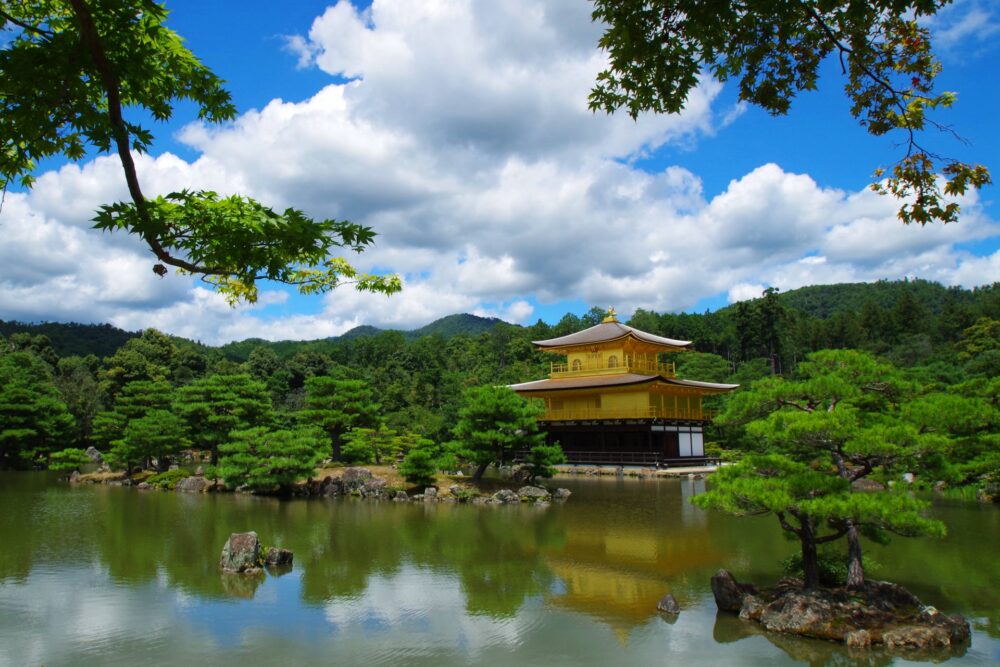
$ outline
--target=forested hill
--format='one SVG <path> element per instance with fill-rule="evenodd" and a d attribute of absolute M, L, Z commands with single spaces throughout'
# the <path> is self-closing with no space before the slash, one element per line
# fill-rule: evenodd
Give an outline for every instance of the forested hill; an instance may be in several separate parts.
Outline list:
<path fill-rule="evenodd" d="M 139 332 L 125 331 L 109 324 L 45 323 L 26 323 L 0 320 L 0 337 L 9 338 L 16 333 L 47 336 L 52 348 L 60 357 L 73 355 L 84 356 L 91 354 L 102 358 L 110 355 L 132 338 L 139 336 Z"/>
<path fill-rule="evenodd" d="M 897 281 L 880 281 L 872 283 L 853 283 L 807 286 L 780 294 L 781 301 L 787 307 L 817 318 L 826 318 L 848 311 L 859 313 L 866 303 L 871 303 L 883 310 L 892 310 L 907 293 L 930 312 L 936 314 L 940 313 L 947 307 L 960 304 L 968 305 L 975 302 L 977 290 L 964 290 L 960 288 L 947 288 L 937 283 L 920 279 Z"/>
<path fill-rule="evenodd" d="M 956 340 L 961 332 L 981 317 L 1000 319 L 1000 283 L 970 290 L 919 280 L 809 286 L 727 306 L 711 313 L 656 313 L 639 309 L 628 323 L 649 332 L 693 341 L 696 350 L 718 354 L 733 362 L 760 357 L 788 357 L 791 362 L 809 350 L 827 347 L 866 347 L 885 354 L 908 344 L 905 354 L 912 356 L 915 343 L 926 355 L 931 347 Z M 330 354 L 349 343 L 388 337 L 411 343 L 432 334 L 445 339 L 490 334 L 502 328 L 506 337 L 515 332 L 528 340 L 563 335 L 598 323 L 604 311 L 596 307 L 581 317 L 569 313 L 553 326 L 541 322 L 526 328 L 470 314 L 450 315 L 413 331 L 384 330 L 363 324 L 337 337 L 311 341 L 271 341 L 249 339 L 220 346 L 214 353 L 237 363 L 245 362 L 255 348 L 267 347 L 283 360 L 300 353 Z M 92 355 L 105 358 L 138 334 L 107 325 L 64 324 L 56 323 L 30 324 L 0 321 L 0 335 L 9 340 L 13 334 L 45 335 L 57 356 Z M 174 338 L 176 344 L 208 351 L 202 346 Z"/>

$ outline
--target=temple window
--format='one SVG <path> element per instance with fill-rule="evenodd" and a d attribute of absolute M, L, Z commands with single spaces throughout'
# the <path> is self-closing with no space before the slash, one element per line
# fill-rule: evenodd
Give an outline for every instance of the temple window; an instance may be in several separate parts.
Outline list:
<path fill-rule="evenodd" d="M 582 364 L 580 360 L 578 359 L 574 359 L 572 363 L 572 370 L 574 371 L 578 371 L 582 369 Z"/>
<path fill-rule="evenodd" d="M 611 355 L 608 359 L 608 368 L 617 368 L 619 364 L 618 363 L 618 359 L 616 355 Z"/>

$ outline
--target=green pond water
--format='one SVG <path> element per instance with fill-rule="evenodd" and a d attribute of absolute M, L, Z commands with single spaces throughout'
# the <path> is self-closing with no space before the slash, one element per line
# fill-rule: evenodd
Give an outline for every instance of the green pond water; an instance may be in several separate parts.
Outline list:
<path fill-rule="evenodd" d="M 574 494 L 567 504 L 548 508 L 392 503 L 348 499 L 287 501 L 231 495 L 192 495 L 95 486 L 72 488 L 43 473 L 0 473 L 0 665 L 383 665 L 653 665 L 906 664 L 907 660 L 877 652 L 852 654 L 832 643 L 761 634 L 753 625 L 716 612 L 708 581 L 714 571 L 725 566 L 742 579 L 768 583 L 779 576 L 779 561 L 796 547 L 782 538 L 773 518 L 736 519 L 696 509 L 687 500 L 705 488 L 702 480 L 559 479 Z M 974 626 L 971 645 L 953 654 L 931 657 L 954 664 L 1000 665 L 1000 509 L 964 503 L 938 503 L 932 512 L 949 526 L 945 540 L 897 540 L 887 549 L 870 549 L 881 577 L 902 583 L 940 610 L 967 615 Z M 256 530 L 264 543 L 293 549 L 296 563 L 288 573 L 257 578 L 220 574 L 216 561 L 230 532 Z M 673 621 L 655 612 L 656 600 L 669 591 L 677 597 L 684 611 Z"/>

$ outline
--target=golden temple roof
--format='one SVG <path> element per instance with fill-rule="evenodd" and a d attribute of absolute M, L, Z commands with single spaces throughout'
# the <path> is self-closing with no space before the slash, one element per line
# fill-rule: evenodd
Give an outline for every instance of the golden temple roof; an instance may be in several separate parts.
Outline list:
<path fill-rule="evenodd" d="M 562 349 L 599 344 L 622 340 L 630 337 L 642 343 L 658 348 L 662 351 L 675 351 L 685 348 L 690 345 L 691 341 L 676 340 L 647 333 L 620 323 L 611 316 L 601 323 L 579 332 L 552 339 L 532 342 L 538 347 L 548 351 L 554 351 Z"/>
<path fill-rule="evenodd" d="M 550 379 L 545 379 L 510 385 L 510 389 L 520 392 L 529 392 L 571 390 L 619 386 L 636 385 L 646 383 L 658 383 L 706 390 L 706 393 L 727 392 L 740 386 L 736 384 L 729 384 L 713 383 L 664 377 L 660 375 L 645 375 L 630 373 L 625 373 L 614 375 L 603 375 Z"/>

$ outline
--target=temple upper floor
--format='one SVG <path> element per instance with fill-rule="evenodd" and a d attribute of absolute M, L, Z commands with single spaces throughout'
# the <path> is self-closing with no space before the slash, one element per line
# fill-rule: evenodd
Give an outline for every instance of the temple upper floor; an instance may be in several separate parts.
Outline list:
<path fill-rule="evenodd" d="M 575 377 L 589 375 L 611 375 L 628 373 L 646 375 L 661 375 L 667 377 L 676 377 L 674 363 L 660 363 L 657 353 L 631 352 L 621 347 L 602 347 L 582 351 L 570 351 L 567 355 L 566 361 L 550 363 L 550 378 Z"/>

